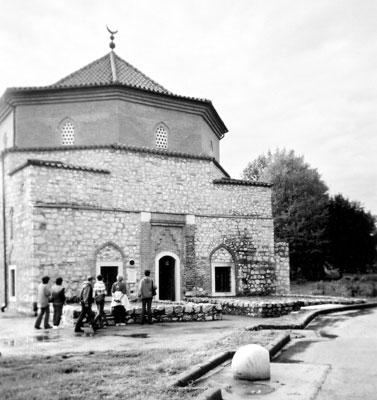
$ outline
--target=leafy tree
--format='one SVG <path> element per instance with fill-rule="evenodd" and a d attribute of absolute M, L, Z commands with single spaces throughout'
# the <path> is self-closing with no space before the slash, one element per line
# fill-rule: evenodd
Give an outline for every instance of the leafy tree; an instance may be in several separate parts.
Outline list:
<path fill-rule="evenodd" d="M 272 182 L 273 186 L 272 193 L 272 210 L 275 228 L 275 235 L 278 240 L 283 240 L 289 243 L 290 251 L 291 274 L 293 278 L 302 275 L 310 279 L 318 278 L 322 272 L 322 265 L 326 255 L 328 243 L 326 225 L 327 225 L 329 197 L 327 193 L 328 189 L 316 169 L 310 168 L 302 156 L 296 156 L 294 151 L 278 150 L 273 153 L 269 152 L 265 155 L 260 156 L 243 170 L 243 179 Z"/>
<path fill-rule="evenodd" d="M 329 207 L 328 233 L 330 242 L 330 249 L 331 260 L 335 267 L 339 268 L 341 272 L 352 273 L 365 273 L 368 267 L 372 265 L 376 259 L 377 234 L 375 224 L 375 219 L 369 212 L 365 212 L 359 203 L 350 201 L 339 194 L 335 196 L 330 200 Z"/>

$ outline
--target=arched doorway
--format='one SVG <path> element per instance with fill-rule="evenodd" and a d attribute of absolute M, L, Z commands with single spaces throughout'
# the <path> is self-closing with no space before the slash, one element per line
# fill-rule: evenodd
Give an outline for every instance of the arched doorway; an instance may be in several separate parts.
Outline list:
<path fill-rule="evenodd" d="M 113 284 L 117 279 L 117 275 L 124 275 L 123 263 L 124 255 L 122 249 L 116 244 L 112 242 L 106 242 L 95 251 L 96 267 L 96 275 L 101 274 L 103 277 L 103 281 L 106 287 L 106 295 L 109 299 L 111 296 L 111 289 Z"/>
<path fill-rule="evenodd" d="M 158 287 L 157 292 L 157 296 L 159 300 L 180 301 L 180 265 L 179 258 L 175 254 L 168 252 L 159 254 L 156 258 L 156 281 Z"/>

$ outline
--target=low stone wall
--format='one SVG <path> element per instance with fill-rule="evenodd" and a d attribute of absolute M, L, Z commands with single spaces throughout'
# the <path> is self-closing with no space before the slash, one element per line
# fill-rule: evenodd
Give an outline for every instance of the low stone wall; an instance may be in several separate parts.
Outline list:
<path fill-rule="evenodd" d="M 222 307 L 224 314 L 237 315 L 241 315 L 253 317 L 267 318 L 272 317 L 278 317 L 289 314 L 293 311 L 298 311 L 301 306 L 299 302 L 293 301 L 271 301 L 253 302 L 236 300 L 230 301 L 223 301 L 219 300 Z"/>
<path fill-rule="evenodd" d="M 189 302 L 171 303 L 163 304 L 157 303 L 152 306 L 152 313 L 154 322 L 172 322 L 201 321 L 222 320 L 223 314 L 236 315 L 264 318 L 279 317 L 301 309 L 301 307 L 324 304 L 341 304 L 345 305 L 365 303 L 365 299 L 317 296 L 309 296 L 289 295 L 286 300 L 281 296 L 277 299 L 269 298 L 265 300 L 234 299 L 206 298 L 190 298 Z M 65 305 L 63 312 L 63 325 L 72 325 L 79 314 L 81 307 L 77 304 Z M 127 323 L 139 323 L 141 318 L 141 310 L 140 303 L 129 309 L 126 314 Z M 105 310 L 108 315 L 110 315 L 109 305 Z M 95 311 L 94 305 L 92 310 Z"/>
<path fill-rule="evenodd" d="M 310 296 L 303 298 L 302 296 L 290 295 L 285 301 L 284 296 L 280 296 L 276 300 L 269 298 L 265 300 L 234 299 L 194 298 L 190 298 L 191 303 L 192 302 L 215 304 L 221 305 L 223 314 L 238 315 L 243 315 L 253 317 L 267 318 L 274 317 L 279 317 L 288 314 L 293 311 L 298 311 L 301 307 L 322 304 L 356 304 L 365 303 L 365 300 L 361 299 L 355 299 L 331 297 L 326 297 Z"/>
<path fill-rule="evenodd" d="M 157 304 L 152 307 L 152 316 L 154 322 L 175 322 L 198 321 L 203 321 L 222 320 L 222 307 L 220 304 L 204 303 L 195 302 L 197 303 L 167 304 Z M 81 309 L 80 305 L 74 304 L 65 305 L 63 312 L 63 325 L 72 325 L 78 317 Z M 138 305 L 130 308 L 126 313 L 126 319 L 127 323 L 140 323 L 142 308 Z M 105 311 L 107 315 L 110 315 L 110 309 L 105 307 Z M 94 305 L 91 310 L 95 311 Z M 109 322 L 112 322 L 111 317 Z"/>

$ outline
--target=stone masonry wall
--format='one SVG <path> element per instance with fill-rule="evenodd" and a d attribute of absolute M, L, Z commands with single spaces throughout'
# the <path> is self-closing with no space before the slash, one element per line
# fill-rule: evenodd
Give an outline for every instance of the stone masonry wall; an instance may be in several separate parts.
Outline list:
<path fill-rule="evenodd" d="M 30 182 L 31 180 L 32 170 L 23 170 L 12 181 L 12 187 L 8 181 L 5 186 L 8 193 L 6 204 L 7 228 L 7 239 L 6 254 L 9 273 L 9 266 L 16 266 L 16 299 L 10 297 L 10 293 L 8 293 L 8 305 L 9 309 L 14 309 L 17 300 L 17 308 L 21 311 L 27 312 L 31 311 L 32 303 L 35 299 L 30 298 L 29 293 L 35 293 L 41 277 L 38 270 L 39 264 L 37 259 L 39 238 L 35 237 L 33 231 L 34 226 L 38 224 L 37 217 L 31 203 L 32 189 Z M 28 218 L 24 218 L 27 214 Z"/>
<path fill-rule="evenodd" d="M 4 241 L 4 228 L 3 209 L 3 205 L 1 202 L 0 221 L 0 255 L 1 253 L 0 260 L 0 306 L 2 306 L 6 304 L 6 299 L 5 280 L 6 282 L 5 275 L 5 270 L 4 251 L 5 242 Z M 3 199 L 3 194 L 2 185 L 0 185 L 0 198 Z M 0 161 L 0 176 L 2 176 L 2 164 Z"/>
<path fill-rule="evenodd" d="M 169 156 L 158 153 L 134 151 L 123 149 L 118 150 L 104 148 L 64 151 L 43 151 L 13 152 L 6 154 L 6 163 L 8 172 L 30 159 L 55 160 L 78 166 L 109 170 L 110 174 L 92 173 L 61 168 L 57 169 L 34 166 L 26 167 L 39 170 L 35 172 L 36 201 L 47 203 L 56 203 L 79 204 L 88 206 L 125 209 L 138 212 L 142 211 L 214 216 L 219 215 L 233 216 L 233 215 L 271 218 L 271 189 L 263 186 L 225 185 L 214 184 L 212 180 L 224 177 L 224 173 L 209 159 Z"/>
<path fill-rule="evenodd" d="M 290 276 L 289 253 L 289 247 L 288 243 L 284 242 L 275 242 L 275 254 L 276 272 L 277 294 L 290 294 Z"/>
<path fill-rule="evenodd" d="M 214 184 L 212 180 L 224 177 L 223 172 L 209 159 L 174 156 L 123 149 L 96 148 L 92 149 L 48 151 L 15 151 L 7 153 L 5 161 L 8 174 L 30 159 L 63 161 L 73 167 L 29 165 L 6 177 L 8 207 L 17 207 L 17 213 L 15 231 L 24 233 L 14 250 L 14 261 L 25 280 L 19 280 L 18 291 L 27 287 L 22 297 L 27 304 L 36 300 L 36 287 L 43 275 L 48 275 L 53 279 L 61 275 L 67 286 L 68 295 L 77 293 L 82 280 L 88 274 L 95 275 L 95 256 L 97 250 L 106 243 L 114 243 L 122 251 L 125 266 L 129 259 L 135 259 L 139 279 L 146 264 L 153 269 L 153 262 L 156 252 L 170 250 L 177 254 L 181 261 L 181 284 L 187 289 L 197 285 L 211 291 L 211 274 L 210 253 L 222 245 L 235 255 L 237 294 L 267 294 L 275 291 L 273 225 L 271 214 L 270 188 L 261 186 L 231 185 Z M 157 221 L 162 215 L 171 220 L 165 227 Z M 152 214 L 152 221 L 143 221 L 142 214 Z M 186 225 L 186 215 L 192 216 L 192 221 Z M 75 167 L 89 167 L 94 170 L 83 170 Z"/>
<path fill-rule="evenodd" d="M 134 213 L 125 213 L 89 211 L 78 210 L 67 208 L 45 208 L 39 207 L 34 209 L 34 230 L 32 235 L 34 240 L 33 246 L 34 254 L 35 274 L 32 278 L 33 285 L 25 288 L 22 298 L 28 303 L 36 301 L 36 288 L 42 276 L 49 275 L 53 281 L 59 276 L 63 277 L 68 297 L 78 295 L 81 284 L 87 275 L 96 275 L 96 250 L 110 241 L 116 244 L 123 250 L 125 257 L 124 266 L 129 259 L 134 259 L 139 265 L 139 244 L 140 228 L 139 215 Z M 21 258 L 17 263 L 22 265 Z"/>
<path fill-rule="evenodd" d="M 197 278 L 196 261 L 196 255 L 195 238 L 196 226 L 193 224 L 187 224 L 185 227 L 185 270 L 182 279 L 182 283 L 184 283 L 184 290 L 191 290 L 195 287 Z"/>
<path fill-rule="evenodd" d="M 197 218 L 196 241 L 197 260 L 196 265 L 196 285 L 211 293 L 211 265 L 209 256 L 213 251 L 222 246 L 233 254 L 236 271 L 236 295 L 245 295 L 268 294 L 275 292 L 275 266 L 273 232 L 273 219 L 221 218 Z"/>

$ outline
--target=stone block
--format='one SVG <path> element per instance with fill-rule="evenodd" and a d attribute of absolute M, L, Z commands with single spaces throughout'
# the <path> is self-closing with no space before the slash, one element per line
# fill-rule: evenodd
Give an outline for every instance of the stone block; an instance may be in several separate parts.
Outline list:
<path fill-rule="evenodd" d="M 174 312 L 174 307 L 170 305 L 166 305 L 168 306 L 165 306 L 165 315 L 172 315 Z"/>
<path fill-rule="evenodd" d="M 212 312 L 214 308 L 215 307 L 211 304 L 204 304 L 202 307 L 202 309 L 203 313 L 208 314 L 208 313 L 212 313 Z"/>
<path fill-rule="evenodd" d="M 178 315 L 182 313 L 183 311 L 183 307 L 179 305 L 178 306 L 174 306 L 174 313 Z"/>
<path fill-rule="evenodd" d="M 193 305 L 190 303 L 189 303 L 185 305 L 184 308 L 184 313 L 189 314 L 193 312 L 194 310 Z"/>

